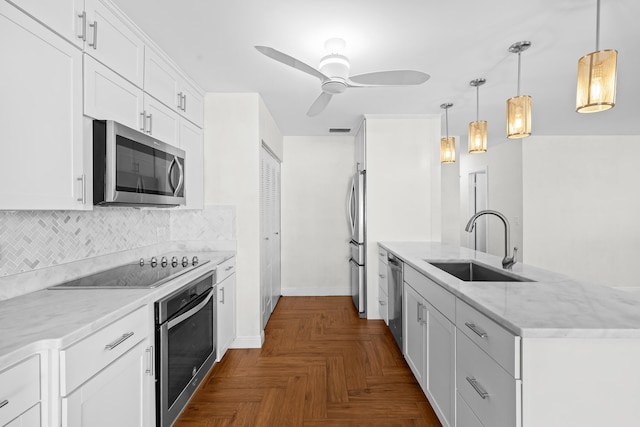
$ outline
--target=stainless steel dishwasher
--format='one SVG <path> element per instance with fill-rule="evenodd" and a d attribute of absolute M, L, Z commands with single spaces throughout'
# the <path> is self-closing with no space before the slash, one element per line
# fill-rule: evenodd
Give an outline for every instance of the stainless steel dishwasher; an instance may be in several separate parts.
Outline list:
<path fill-rule="evenodd" d="M 388 258 L 388 307 L 389 327 L 401 351 L 403 351 L 403 335 L 402 331 L 403 303 L 403 263 L 400 259 L 389 253 Z"/>

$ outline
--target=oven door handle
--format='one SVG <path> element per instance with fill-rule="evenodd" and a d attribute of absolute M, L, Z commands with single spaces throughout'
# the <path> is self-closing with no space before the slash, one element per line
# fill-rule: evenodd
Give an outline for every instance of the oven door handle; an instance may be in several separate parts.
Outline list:
<path fill-rule="evenodd" d="M 192 316 L 203 308 L 210 301 L 214 294 L 215 288 L 212 288 L 208 295 L 204 300 L 194 307 L 186 312 L 180 315 L 175 318 L 168 321 L 168 329 L 170 329 Z"/>

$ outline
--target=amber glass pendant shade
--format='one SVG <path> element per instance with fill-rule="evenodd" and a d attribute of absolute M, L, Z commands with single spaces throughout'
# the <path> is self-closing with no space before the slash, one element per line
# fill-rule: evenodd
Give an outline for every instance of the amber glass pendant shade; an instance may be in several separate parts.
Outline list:
<path fill-rule="evenodd" d="M 470 123 L 469 124 L 468 149 L 470 154 L 485 153 L 487 150 L 487 121 L 475 121 Z"/>
<path fill-rule="evenodd" d="M 580 58 L 578 62 L 578 71 L 576 105 L 576 111 L 580 113 L 589 113 L 607 110 L 615 106 L 616 86 L 617 50 L 602 50 L 590 53 Z"/>
<path fill-rule="evenodd" d="M 446 138 L 441 138 L 440 143 L 440 153 L 441 157 L 440 159 L 441 163 L 454 163 L 456 154 L 455 151 L 455 137 L 444 137 Z"/>
<path fill-rule="evenodd" d="M 522 95 L 507 99 L 507 137 L 511 139 L 525 138 L 531 135 L 531 97 L 527 95 Z"/>

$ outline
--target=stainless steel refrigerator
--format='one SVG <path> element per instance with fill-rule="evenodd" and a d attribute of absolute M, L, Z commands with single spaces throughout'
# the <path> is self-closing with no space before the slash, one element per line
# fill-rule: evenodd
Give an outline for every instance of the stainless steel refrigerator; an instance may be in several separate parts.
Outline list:
<path fill-rule="evenodd" d="M 350 250 L 351 256 L 349 261 L 351 273 L 351 293 L 354 304 L 359 313 L 360 317 L 366 317 L 366 271 L 365 267 L 366 255 L 366 214 L 365 210 L 366 190 L 366 171 L 358 171 L 353 176 L 348 196 L 347 211 L 348 220 L 351 232 Z"/>

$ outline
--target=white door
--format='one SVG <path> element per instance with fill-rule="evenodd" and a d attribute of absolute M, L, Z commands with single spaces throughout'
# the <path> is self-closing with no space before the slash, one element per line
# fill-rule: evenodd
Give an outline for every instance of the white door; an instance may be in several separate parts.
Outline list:
<path fill-rule="evenodd" d="M 83 25 L 86 21 L 84 18 L 84 0 L 59 0 L 55 1 L 47 0 L 10 0 L 10 2 L 15 4 L 25 11 L 39 20 L 65 38 L 79 47 L 82 48 L 84 42 L 83 37 Z"/>
<path fill-rule="evenodd" d="M 280 163 L 264 146 L 261 150 L 260 169 L 260 202 L 261 272 L 261 302 L 262 324 L 264 328 L 279 298 L 281 286 L 280 281 L 280 240 Z"/>
<path fill-rule="evenodd" d="M 487 172 L 485 170 L 469 173 L 469 214 L 468 218 L 472 217 L 477 212 L 488 209 L 487 184 Z M 477 220 L 473 232 L 470 233 L 469 242 L 471 248 L 483 252 L 487 252 L 488 243 L 487 242 L 488 230 L 487 215 L 481 217 Z"/>

